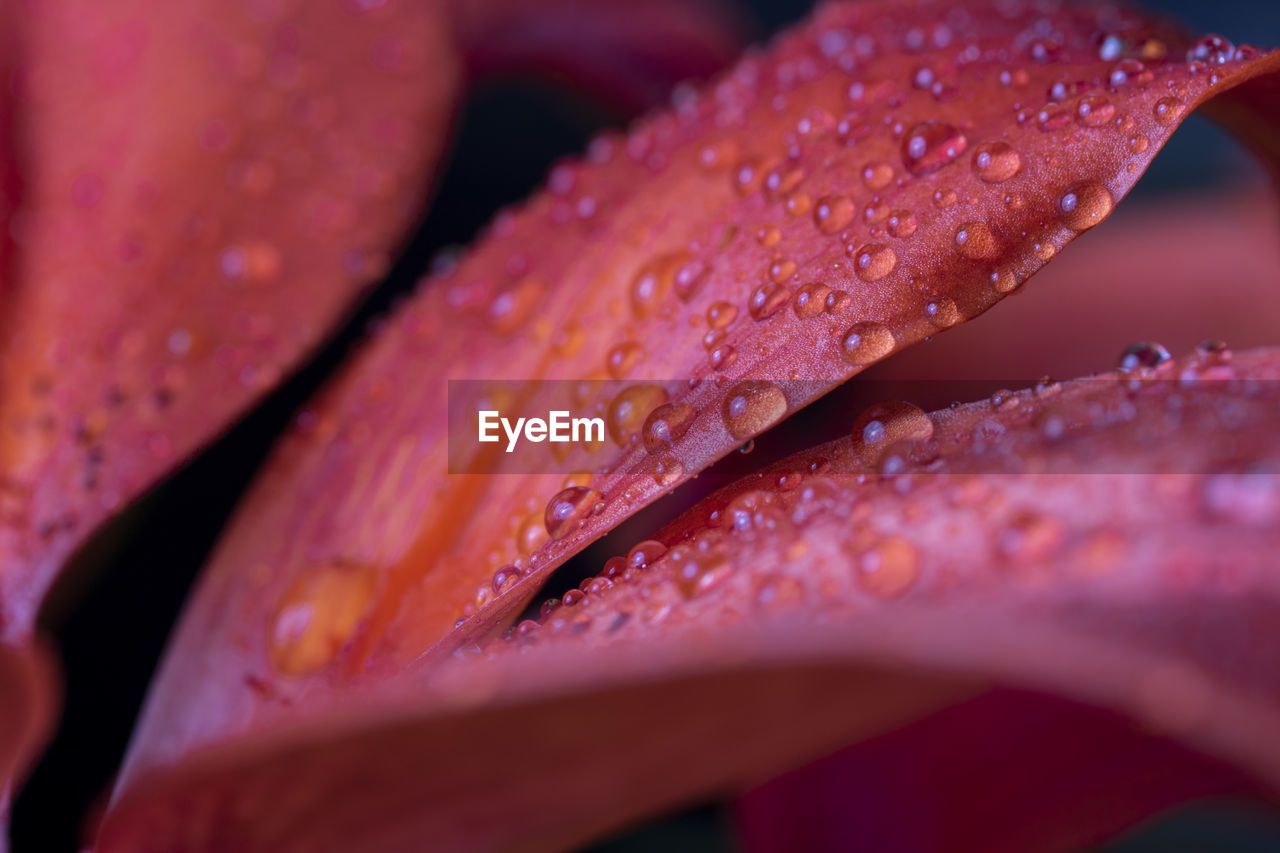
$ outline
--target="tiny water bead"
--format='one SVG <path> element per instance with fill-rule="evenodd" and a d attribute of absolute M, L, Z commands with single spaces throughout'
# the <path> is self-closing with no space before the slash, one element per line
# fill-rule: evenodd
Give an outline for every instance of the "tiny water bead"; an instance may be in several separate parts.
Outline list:
<path fill-rule="evenodd" d="M 728 431 L 735 439 L 745 439 L 761 432 L 781 420 L 787 410 L 787 403 L 784 391 L 774 383 L 764 380 L 745 380 L 734 385 L 725 397 L 722 409 L 723 420 Z"/>
<path fill-rule="evenodd" d="M 908 210 L 892 210 L 889 215 L 887 222 L 887 227 L 890 235 L 896 238 L 906 238 L 914 234 L 918 226 L 918 221 L 914 213 Z"/>
<path fill-rule="evenodd" d="M 307 569 L 300 575 L 280 601 L 273 620 L 268 652 L 271 663 L 281 674 L 297 676 L 313 673 L 328 665 L 351 639 L 366 616 L 377 586 L 377 572 L 371 567 L 339 561 L 334 561 Z"/>
<path fill-rule="evenodd" d="M 563 490 L 555 495 L 547 504 L 544 521 L 547 533 L 553 541 L 562 538 L 574 530 L 587 518 L 596 512 L 602 498 L 599 492 L 585 486 L 574 486 Z"/>
<path fill-rule="evenodd" d="M 1017 151 L 1007 142 L 997 140 L 982 143 L 975 151 L 972 161 L 973 172 L 983 181 L 989 183 L 1001 183 L 1015 176 L 1022 166 L 1021 158 Z"/>
<path fill-rule="evenodd" d="M 896 341 L 892 331 L 882 324 L 870 321 L 865 321 L 856 324 L 849 329 L 841 340 L 841 352 L 846 361 L 855 366 L 864 366 L 887 356 L 895 349 Z"/>
<path fill-rule="evenodd" d="M 918 177 L 935 172 L 952 162 L 967 149 L 967 139 L 957 128 L 944 122 L 930 120 L 915 125 L 907 133 L 902 142 L 901 153 L 903 164 L 910 173 Z"/>
<path fill-rule="evenodd" d="M 1131 371 L 1144 368 L 1153 368 L 1170 361 L 1172 357 L 1168 349 L 1158 343 L 1152 342 L 1137 342 L 1127 347 L 1123 352 L 1119 360 L 1119 368 L 1124 371 Z"/>
<path fill-rule="evenodd" d="M 688 430 L 697 414 L 690 405 L 680 402 L 669 402 L 659 406 L 650 412 L 643 425 L 641 432 L 644 445 L 649 452 L 655 453 L 670 449 Z"/>
<path fill-rule="evenodd" d="M 1094 227 L 1109 215 L 1114 205 L 1113 196 L 1107 188 L 1095 182 L 1078 182 L 1069 186 L 1059 198 L 1058 204 L 1060 219 L 1065 227 L 1078 231 L 1082 231 Z"/>

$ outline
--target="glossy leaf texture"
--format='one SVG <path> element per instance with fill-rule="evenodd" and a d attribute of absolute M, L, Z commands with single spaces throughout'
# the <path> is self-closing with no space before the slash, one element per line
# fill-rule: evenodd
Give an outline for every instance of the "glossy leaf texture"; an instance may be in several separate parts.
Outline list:
<path fill-rule="evenodd" d="M 1115 712 L 1242 769 L 1273 790 L 1280 785 L 1280 685 L 1276 680 L 1278 588 L 1272 557 L 1280 536 L 1280 350 L 1236 353 L 1214 346 L 1153 367 L 1035 388 L 929 414 L 905 404 L 885 404 L 853 421 L 853 436 L 797 455 L 713 495 L 605 569 L 543 618 L 440 662 L 423 661 L 398 681 L 353 698 L 345 714 L 280 728 L 192 754 L 177 767 L 151 769 L 126 785 L 101 829 L 100 851 L 162 849 L 180 839 L 190 849 L 337 849 L 338 839 L 360 837 L 385 850 L 410 849 L 424 837 L 445 847 L 556 849 L 675 802 L 731 789 L 857 738 L 880 734 L 994 682 L 1059 695 Z M 1165 766 L 1209 772 L 1182 793 L 1239 781 L 1208 758 L 1181 756 Z M 1188 776 L 1137 791 L 1158 801 Z"/>
<path fill-rule="evenodd" d="M 174 760 L 195 747 L 342 706 L 427 652 L 436 656 L 509 623 L 554 566 L 623 518 L 870 363 L 985 310 L 1111 211 L 1187 112 L 1221 92 L 1241 126 L 1261 127 L 1271 102 L 1249 109 L 1280 57 L 1210 39 L 1193 41 L 1160 24 L 1110 6 L 1068 6 L 1048 15 L 1040 5 L 833 3 L 698 94 L 681 94 L 672 110 L 593 142 L 585 159 L 555 167 L 544 191 L 521 208 L 500 214 L 476 249 L 445 260 L 415 298 L 384 326 L 282 442 L 212 561 L 170 651 L 137 739 L 133 770 Z M 531 411 L 567 408 L 564 388 L 531 381 L 563 379 L 606 415 L 617 399 L 591 399 L 589 379 L 631 383 L 635 415 L 665 399 L 682 435 L 649 453 L 638 416 L 615 422 L 617 440 L 582 458 L 547 462 L 578 474 L 490 474 L 493 455 L 448 458 L 446 379 L 518 379 L 516 398 Z M 548 528 L 547 506 L 568 514 Z"/>
<path fill-rule="evenodd" d="M 0 9 L 0 373 L 0 642 L 28 642 L 44 595 L 66 558 L 99 524 L 184 460 L 270 389 L 327 335 L 365 287 L 380 278 L 420 210 L 472 58 L 504 39 L 500 14 L 523 4 L 484 2 L 462 4 L 360 0 L 146 3 L 13 0 Z M 521 58 L 527 65 L 566 63 L 560 71 L 589 75 L 614 47 L 621 54 L 672 33 L 667 15 L 645 26 L 619 1 L 593 4 L 596 27 L 576 47 L 570 37 L 581 4 L 554 1 L 538 4 L 539 20 L 563 38 L 530 48 Z M 646 64 L 600 68 L 620 91 L 637 72 L 652 86 L 721 64 L 734 40 L 731 22 L 713 8 L 697 3 L 679 5 L 682 62 L 654 54 Z M 6 701 L 22 706 L 21 684 L 1 682 Z M 611 17 L 627 17 L 629 29 L 605 27 Z"/>

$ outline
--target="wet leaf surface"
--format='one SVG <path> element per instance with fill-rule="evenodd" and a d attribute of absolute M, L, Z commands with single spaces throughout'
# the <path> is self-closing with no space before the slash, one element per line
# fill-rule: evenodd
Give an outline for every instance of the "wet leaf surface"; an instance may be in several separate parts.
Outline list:
<path fill-rule="evenodd" d="M 509 623 L 556 565 L 629 514 L 865 366 L 987 309 L 1112 210 L 1189 109 L 1221 91 L 1232 123 L 1258 136 L 1272 106 L 1262 101 L 1276 57 L 1213 39 L 1195 40 L 1110 7 L 1070 6 L 1050 17 L 1023 7 L 966 11 L 928 5 L 932 28 L 920 27 L 921 10 L 877 4 L 834 4 L 697 95 L 680 94 L 672 111 L 643 121 L 627 137 L 607 135 L 592 143 L 586 158 L 553 169 L 545 193 L 497 218 L 477 248 L 445 260 L 412 301 L 386 324 L 281 444 L 218 552 L 177 636 L 140 734 L 134 768 L 170 761 L 196 746 L 347 704 L 428 652 L 437 655 Z M 522 403 L 539 410 L 564 401 L 531 380 L 682 381 L 666 394 L 683 434 L 668 452 L 636 431 L 586 457 L 581 468 L 605 473 L 486 476 L 493 459 L 482 454 L 462 461 L 473 474 L 446 474 L 446 380 L 527 379 Z"/>
<path fill-rule="evenodd" d="M 376 828 L 388 850 L 428 835 L 447 844 L 561 846 L 678 800 L 752 781 L 849 740 L 882 732 L 994 682 L 1052 693 L 1109 709 L 1247 771 L 1261 785 L 1280 784 L 1280 756 L 1270 735 L 1280 723 L 1277 647 L 1269 633 L 1279 599 L 1272 558 L 1280 525 L 1280 457 L 1273 439 L 1280 420 L 1280 354 L 1207 347 L 1179 360 L 1167 359 L 1122 373 L 1039 387 L 929 414 L 904 404 L 886 405 L 853 420 L 854 436 L 799 455 L 717 493 L 589 580 L 542 618 L 441 662 L 427 661 L 349 702 L 344 715 L 317 715 L 301 729 L 288 721 L 133 780 L 104 827 L 101 850 L 182 837 L 194 846 L 308 844 Z M 505 817 L 479 826 L 462 816 L 495 808 Z M 290 790 L 293 799 L 268 798 L 266 790 Z M 174 742 L 152 741 L 153 756 Z"/>

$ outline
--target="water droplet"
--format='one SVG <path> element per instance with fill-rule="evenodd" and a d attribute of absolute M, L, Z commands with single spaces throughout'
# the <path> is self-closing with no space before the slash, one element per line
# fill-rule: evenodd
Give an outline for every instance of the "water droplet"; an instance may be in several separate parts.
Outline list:
<path fill-rule="evenodd" d="M 732 387 L 725 397 L 722 410 L 724 422 L 730 434 L 736 439 L 745 439 L 761 432 L 780 420 L 787 412 L 787 401 L 782 389 L 772 382 L 761 380 L 747 380 L 738 383 Z"/>
<path fill-rule="evenodd" d="M 711 304 L 707 310 L 706 317 L 708 325 L 713 329 L 723 329 L 733 322 L 737 315 L 738 311 L 737 307 L 726 301 L 718 301 Z"/>
<path fill-rule="evenodd" d="M 618 446 L 623 446 L 635 435 L 639 433 L 648 415 L 667 400 L 667 393 L 661 386 L 650 384 L 638 384 L 626 387 L 617 394 L 610 403 L 607 410 L 606 424 L 611 438 Z"/>
<path fill-rule="evenodd" d="M 1094 227 L 1111 213 L 1114 201 L 1110 191 L 1100 184 L 1091 182 L 1078 182 L 1069 186 L 1059 198 L 1058 206 L 1062 223 L 1072 230 L 1081 231 Z"/>
<path fill-rule="evenodd" d="M 1085 127 L 1100 127 L 1110 122 L 1115 114 L 1115 108 L 1111 101 L 1103 94 L 1090 94 L 1082 97 L 1076 105 L 1075 116 L 1076 123 Z"/>
<path fill-rule="evenodd" d="M 846 361 L 856 366 L 864 366 L 885 357 L 894 350 L 896 343 L 892 330 L 879 323 L 867 321 L 855 324 L 847 331 L 841 342 L 841 351 Z"/>
<path fill-rule="evenodd" d="M 897 256 L 893 249 L 885 245 L 877 243 L 870 243 L 860 247 L 850 255 L 854 260 L 855 270 L 859 278 L 868 283 L 878 281 L 891 273 L 896 266 Z"/>
<path fill-rule="evenodd" d="M 606 357 L 606 368 L 611 377 L 615 379 L 623 379 L 631 372 L 643 356 L 643 351 L 639 344 L 629 341 L 625 341 L 610 349 Z"/>
<path fill-rule="evenodd" d="M 1067 106 L 1060 104 L 1047 104 L 1036 115 L 1036 126 L 1043 132 L 1051 132 L 1066 126 L 1071 120 L 1073 114 Z"/>
<path fill-rule="evenodd" d="M 629 568 L 641 569 L 649 566 L 665 555 L 668 549 L 663 543 L 655 540 L 645 540 L 634 546 L 627 554 L 626 561 Z"/>
<path fill-rule="evenodd" d="M 642 318 L 649 316 L 666 297 L 673 287 L 677 273 L 691 260 L 690 256 L 687 252 L 679 251 L 658 256 L 642 266 L 633 279 L 631 289 L 631 303 L 636 316 Z"/>
<path fill-rule="evenodd" d="M 652 473 L 654 481 L 660 486 L 667 487 L 672 485 L 679 481 L 684 474 L 684 466 L 678 458 L 670 454 L 661 454 L 655 458 L 652 464 Z"/>
<path fill-rule="evenodd" d="M 758 321 L 769 318 L 784 308 L 790 299 L 791 293 L 787 288 L 774 285 L 761 285 L 754 290 L 748 302 L 748 311 L 751 317 Z"/>
<path fill-rule="evenodd" d="M 971 259 L 986 259 L 995 257 L 999 250 L 998 242 L 988 225 L 981 221 L 971 221 L 962 224 L 955 231 L 953 244 L 958 254 Z"/>
<path fill-rule="evenodd" d="M 829 195 L 819 199 L 818 203 L 814 210 L 814 220 L 818 228 L 822 233 L 829 234 L 837 233 L 849 225 L 855 215 L 855 206 L 852 200 L 845 196 Z"/>
<path fill-rule="evenodd" d="M 532 513 L 523 518 L 517 526 L 515 534 L 517 552 L 524 556 L 528 556 L 536 552 L 547 541 L 547 534 L 543 519 L 540 514 Z"/>
<path fill-rule="evenodd" d="M 587 487 L 575 486 L 563 490 L 551 498 L 546 507 L 544 522 L 548 534 L 552 540 L 561 539 L 575 529 L 587 518 L 596 512 L 602 497 L 599 492 Z"/>
<path fill-rule="evenodd" d="M 682 545 L 671 550 L 666 562 L 673 568 L 675 585 L 686 598 L 692 598 L 705 593 L 715 587 L 732 572 L 732 567 L 721 550 L 716 548 L 705 548 Z"/>
<path fill-rule="evenodd" d="M 691 301 L 704 287 L 709 277 L 711 267 L 699 260 L 691 260 L 680 267 L 675 274 L 674 283 L 674 289 L 678 298 L 685 302 Z"/>
<path fill-rule="evenodd" d="M 775 283 L 780 284 L 791 278 L 795 273 L 797 269 L 796 263 L 790 259 L 786 258 L 775 258 L 771 264 L 768 272 L 770 280 Z"/>
<path fill-rule="evenodd" d="M 921 408 L 904 401 L 890 401 L 873 405 L 867 409 L 855 420 L 852 431 L 853 439 L 869 446 L 882 445 L 905 440 L 926 441 L 934 435 L 934 425 L 932 420 Z"/>
<path fill-rule="evenodd" d="M 728 344 L 719 344 L 708 351 L 708 364 L 711 369 L 716 371 L 727 370 L 736 361 L 737 353 L 734 347 Z"/>
<path fill-rule="evenodd" d="M 1130 371 L 1142 368 L 1153 368 L 1170 361 L 1172 357 L 1169 351 L 1159 343 L 1149 342 L 1137 342 L 1127 347 L 1121 355 L 1119 362 L 1119 368 L 1124 371 Z"/>
<path fill-rule="evenodd" d="M 982 180 L 988 183 L 1000 183 L 1013 177 L 1021 169 L 1021 157 L 1013 147 L 1004 141 L 996 140 L 981 143 L 975 151 L 972 163 L 973 172 Z"/>
<path fill-rule="evenodd" d="M 937 171 L 959 157 L 967 147 L 965 135 L 952 125 L 938 121 L 926 121 L 917 124 L 908 131 L 902 143 L 901 154 L 904 165 L 912 175 L 921 176 Z"/>
<path fill-rule="evenodd" d="M 852 303 L 852 298 L 850 294 L 842 290 L 832 290 L 827 296 L 825 302 L 825 310 L 827 314 L 834 315 L 842 313 L 848 309 Z"/>
<path fill-rule="evenodd" d="M 377 572 L 370 567 L 340 562 L 331 562 L 306 569 L 291 586 L 278 605 L 273 620 L 269 646 L 269 657 L 275 669 L 285 675 L 298 676 L 316 672 L 330 663 L 350 640 L 366 616 L 377 586 Z"/>
<path fill-rule="evenodd" d="M 1188 51 L 1187 56 L 1187 62 L 1199 61 L 1212 65 L 1220 65 L 1230 61 L 1234 52 L 1234 45 L 1227 39 L 1217 34 L 1208 34 L 1196 41 Z"/>
<path fill-rule="evenodd" d="M 918 226 L 918 221 L 914 213 L 908 210 L 895 210 L 890 213 L 887 222 L 888 230 L 891 236 L 898 238 L 910 237 L 916 230 Z"/>
<path fill-rule="evenodd" d="M 779 244 L 782 238 L 782 233 L 780 229 L 774 226 L 763 226 L 757 232 L 757 241 L 759 245 L 767 248 L 771 248 Z"/>
<path fill-rule="evenodd" d="M 810 282 L 797 290 L 793 303 L 793 309 L 796 316 L 802 319 L 809 319 L 822 313 L 825 308 L 825 301 L 831 290 L 828 286 L 820 282 Z"/>
<path fill-rule="evenodd" d="M 919 555 L 914 545 L 901 537 L 890 537 L 880 541 L 861 554 L 857 564 L 857 581 L 865 591 L 878 598 L 886 599 L 900 596 L 915 583 L 919 575 Z"/>
<path fill-rule="evenodd" d="M 669 402 L 659 406 L 650 412 L 643 425 L 641 432 L 644 445 L 649 452 L 655 453 L 670 449 L 686 433 L 696 416 L 695 410 L 684 402 Z"/>
<path fill-rule="evenodd" d="M 1174 124 L 1185 110 L 1185 105 L 1180 99 L 1170 96 L 1159 98 L 1153 108 L 1153 116 L 1159 125 L 1166 126 Z"/>
<path fill-rule="evenodd" d="M 874 191 L 882 189 L 890 184 L 893 180 L 893 169 L 891 165 L 882 161 L 877 161 L 866 164 L 863 168 L 861 175 L 864 184 L 870 189 Z"/>
<path fill-rule="evenodd" d="M 963 318 L 956 303 L 952 299 L 945 297 L 939 297 L 929 301 L 926 305 L 924 311 L 926 319 L 937 328 L 947 328 L 960 322 Z"/>

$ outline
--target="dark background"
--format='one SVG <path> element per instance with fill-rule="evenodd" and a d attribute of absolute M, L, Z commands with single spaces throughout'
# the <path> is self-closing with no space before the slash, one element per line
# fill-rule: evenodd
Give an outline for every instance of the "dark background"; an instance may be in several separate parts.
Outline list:
<path fill-rule="evenodd" d="M 67 580 L 60 583 L 42 621 L 60 646 L 66 673 L 67 701 L 59 733 L 15 804 L 12 827 L 15 851 L 72 851 L 78 848 L 85 813 L 99 807 L 121 758 L 150 677 L 184 597 L 236 499 L 288 417 L 315 391 L 369 324 L 413 284 L 439 248 L 466 243 L 498 208 L 525 197 L 539 185 L 553 159 L 582 150 L 591 133 L 623 120 L 599 106 L 539 85 L 513 80 L 474 93 L 464 110 L 452 152 L 430 211 L 387 280 L 316 359 L 206 453 L 167 481 L 91 542 L 77 558 Z M 1161 817 L 1104 849 L 1110 853 L 1213 850 L 1228 853 L 1280 850 L 1280 815 L 1254 812 L 1229 804 L 1206 804 Z M 1218 130 L 1194 116 L 1161 154 L 1125 205 L 1138 205 L 1202 187 L 1257 180 L 1256 166 Z M 1180 18 L 1194 31 L 1215 32 L 1265 47 L 1280 45 L 1280 4 L 1245 0 L 1147 2 Z M 651 823 L 592 848 L 613 853 L 654 849 L 732 850 L 732 835 L 722 811 L 711 805 Z M 693 498 L 688 494 L 645 512 L 562 569 L 550 594 L 595 571 L 604 560 Z M 804 15 L 810 3 L 779 0 L 738 0 L 757 20 L 759 38 Z M 769 450 L 761 447 L 751 459 L 731 458 L 717 474 L 699 479 L 704 490 L 732 476 L 735 468 L 758 467 Z M 816 435 L 802 423 L 796 428 L 811 445 Z"/>

